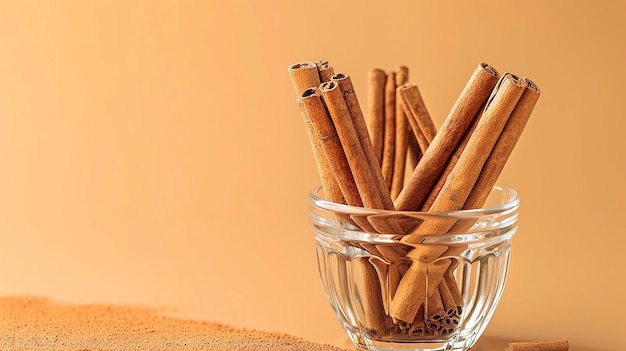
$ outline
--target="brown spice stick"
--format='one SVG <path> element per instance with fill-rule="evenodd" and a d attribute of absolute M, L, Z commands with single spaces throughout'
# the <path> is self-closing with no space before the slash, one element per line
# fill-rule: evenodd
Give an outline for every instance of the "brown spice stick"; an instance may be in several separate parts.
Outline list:
<path fill-rule="evenodd" d="M 324 60 L 320 61 L 319 60 L 316 64 L 318 72 L 320 78 L 320 82 L 325 82 L 330 80 L 331 78 L 335 73 L 333 68 L 329 63 L 328 61 Z"/>
<path fill-rule="evenodd" d="M 559 339 L 557 340 L 535 341 L 519 342 L 515 342 L 509 343 L 508 348 L 504 350 L 513 351 L 569 351 L 569 342 L 564 339 Z"/>
<path fill-rule="evenodd" d="M 381 163 L 383 158 L 384 129 L 385 123 L 385 103 L 384 99 L 385 93 L 385 87 L 386 75 L 384 71 L 380 69 L 371 69 L 368 74 L 368 118 L 367 120 L 369 132 L 375 155 L 379 163 Z"/>
<path fill-rule="evenodd" d="M 354 88 L 350 76 L 344 73 L 338 73 L 331 77 L 332 80 L 338 83 L 349 111 L 352 118 L 352 123 L 359 140 L 362 149 L 374 179 L 374 185 L 380 196 L 384 209 L 390 210 L 394 210 L 393 202 L 384 181 L 381 169 L 380 164 L 375 154 L 364 117 Z"/>
<path fill-rule="evenodd" d="M 343 96 L 343 94 L 337 82 L 331 80 L 321 84 L 320 88 L 324 101 L 332 120 L 342 148 L 350 168 L 346 171 L 351 173 L 357 188 L 361 200 L 364 207 L 375 209 L 385 209 L 381 199 L 381 195 L 373 185 L 375 181 L 369 164 L 362 149 L 359 138 L 352 122 L 352 117 Z M 369 221 L 375 229 L 380 233 L 394 233 L 395 231 L 387 220 L 380 218 L 373 218 Z M 388 252 L 388 254 L 393 254 L 393 252 Z M 386 193 L 387 198 L 390 195 Z"/>
<path fill-rule="evenodd" d="M 496 143 L 509 117 L 515 108 L 523 92 L 526 85 L 525 81 L 512 74 L 504 74 L 490 99 L 477 125 L 461 155 L 447 178 L 441 191 L 431 206 L 431 210 L 436 212 L 461 210 L 467 198 L 471 192 L 491 151 Z"/>
<path fill-rule="evenodd" d="M 437 330 L 441 329 L 441 325 L 439 323 L 439 319 L 445 318 L 446 314 L 443 303 L 441 295 L 437 288 L 435 293 L 427 298 L 426 307 L 426 319 L 429 324 L 434 324 L 437 326 L 431 329 Z"/>
<path fill-rule="evenodd" d="M 383 305 L 381 293 L 381 288 L 376 270 L 369 261 L 367 257 L 359 257 L 352 260 L 352 269 L 354 276 L 354 281 L 362 284 L 359 295 L 362 308 L 360 315 L 361 321 L 366 329 L 372 334 L 377 335 L 383 334 L 386 329 L 386 317 Z"/>
<path fill-rule="evenodd" d="M 316 136 L 308 118 L 303 115 L 305 122 L 305 126 L 311 145 L 314 158 L 322 186 L 327 200 L 337 203 L 345 203 L 340 189 L 333 175 L 327 160 L 324 154 L 319 140 Z M 320 80 L 317 65 L 312 62 L 304 62 L 290 65 L 288 71 L 297 96 L 301 94 L 306 89 L 312 87 L 316 87 L 320 84 Z"/>
<path fill-rule="evenodd" d="M 425 307 L 422 305 L 416 314 L 416 316 L 412 323 L 411 322 L 410 327 L 408 330 L 408 335 L 415 337 L 421 337 L 426 335 L 426 325 L 424 315 L 424 311 Z"/>
<path fill-rule="evenodd" d="M 336 180 L 345 200 L 348 205 L 354 206 L 363 207 L 363 203 L 359 194 L 358 188 L 350 170 L 349 164 L 330 116 L 322 100 L 322 94 L 318 87 L 306 89 L 300 96 L 299 102 L 304 110 L 316 136 L 320 143 L 323 153 L 328 161 L 332 174 Z M 375 229 L 364 219 L 360 217 L 354 217 L 354 220 L 364 231 L 375 232 Z"/>
<path fill-rule="evenodd" d="M 399 283 L 394 296 L 391 302 L 390 314 L 393 318 L 409 323 L 413 321 L 420 306 L 426 302 L 427 297 L 434 295 L 440 282 L 450 263 L 450 260 L 446 259 L 430 263 L 426 263 L 418 261 L 413 261 L 410 267 L 405 273 Z"/>
<path fill-rule="evenodd" d="M 496 142 L 505 124 L 523 93 L 526 83 L 515 75 L 508 73 L 502 76 L 489 99 L 474 131 L 454 167 L 447 177 L 441 190 L 428 211 L 435 212 L 442 212 L 461 210 L 479 176 L 485 162 Z M 408 243 L 418 243 L 424 234 L 446 234 L 457 222 L 453 220 L 440 220 L 436 221 L 425 222 L 421 225 L 410 235 L 402 239 Z M 438 257 L 434 254 L 438 249 L 424 246 L 420 246 L 407 255 L 413 258 L 424 260 L 431 260 Z"/>
<path fill-rule="evenodd" d="M 402 97 L 396 87 L 395 100 L 395 118 L 396 122 L 395 135 L 395 151 L 393 165 L 392 179 L 390 191 L 391 197 L 393 199 L 397 198 L 404 185 L 405 170 L 407 162 L 407 157 L 410 127 L 403 108 Z M 395 86 L 399 87 L 406 83 L 408 79 L 408 68 L 405 66 L 400 66 L 395 75 Z"/>
<path fill-rule="evenodd" d="M 454 300 L 457 307 L 456 316 L 461 316 L 463 309 L 464 303 L 462 293 L 459 288 L 457 284 L 456 279 L 454 275 L 454 271 L 459 263 L 456 261 L 452 261 L 450 265 L 445 273 L 443 278 L 448 289 Z"/>
<path fill-rule="evenodd" d="M 395 153 L 396 115 L 395 113 L 396 109 L 395 94 L 396 96 L 395 73 L 393 72 L 388 72 L 386 76 L 384 96 L 384 130 L 383 153 L 381 168 L 386 185 L 388 189 L 391 189 L 393 174 Z"/>
<path fill-rule="evenodd" d="M 369 263 L 375 268 L 378 278 L 381 291 L 381 296 L 383 307 L 385 314 L 389 314 L 389 298 L 390 294 L 389 289 L 388 278 L 390 267 L 385 260 L 378 255 L 372 255 L 369 259 Z"/>
<path fill-rule="evenodd" d="M 374 178 L 362 148 L 360 141 L 353 124 L 351 116 L 338 83 L 333 81 L 328 81 L 320 85 L 320 90 L 338 136 L 349 165 L 349 171 L 351 171 L 364 206 L 368 208 L 379 209 L 383 208 L 380 195 L 370 187 L 374 182 Z"/>
<path fill-rule="evenodd" d="M 407 167 L 410 172 L 413 172 L 422 156 L 422 152 L 420 148 L 416 138 L 413 132 L 411 127 L 411 132 L 409 133 L 408 150 L 408 154 Z M 407 175 L 405 175 L 405 179 L 408 179 Z"/>
<path fill-rule="evenodd" d="M 309 88 L 302 93 L 301 97 L 301 101 L 309 119 L 320 142 L 331 167 L 348 205 L 362 207 L 363 203 L 359 195 L 358 189 L 349 167 L 348 161 L 342 147 L 336 130 L 332 120 L 322 101 L 322 92 L 317 88 Z"/>
<path fill-rule="evenodd" d="M 396 210 L 418 210 L 423 204 L 446 165 L 451 155 L 468 128 L 471 122 L 497 82 L 498 78 L 498 72 L 487 64 L 480 64 L 471 76 L 465 87 L 439 131 L 422 157 L 407 183 L 395 202 Z"/>
<path fill-rule="evenodd" d="M 431 206 L 430 211 L 437 212 L 452 211 L 462 209 L 464 203 L 481 171 L 483 165 L 511 113 L 515 107 L 524 90 L 526 84 L 517 77 L 511 74 L 505 74 L 499 81 L 491 96 L 477 125 L 459 159 L 447 178 L 441 191 Z M 456 222 L 440 220 L 422 223 L 412 234 L 406 236 L 403 240 L 408 243 L 419 243 L 424 235 L 433 234 L 445 234 Z M 412 258 L 428 262 L 438 258 L 442 248 L 420 245 L 406 255 Z M 403 290 L 401 295 L 399 288 L 395 298 L 399 300 L 398 304 L 404 308 L 405 304 L 411 303 L 411 298 L 408 290 Z M 411 282 L 417 278 L 409 276 L 414 272 L 407 272 L 400 283 L 402 287 L 405 279 Z"/>
<path fill-rule="evenodd" d="M 515 145 L 519 139 L 540 96 L 540 89 L 535 83 L 528 79 L 526 79 L 527 86 L 507 122 L 484 166 L 476 183 L 464 205 L 464 209 L 472 209 L 482 207 L 489 193 L 495 184 L 511 153 Z"/>
<path fill-rule="evenodd" d="M 391 302 L 390 316 L 398 320 L 410 323 L 414 320 L 420 307 L 423 305 L 426 298 L 426 286 L 427 268 L 428 264 L 417 261 L 414 261 L 401 280 L 394 297 Z M 403 302 L 398 299 L 398 295 L 403 296 Z"/>
<path fill-rule="evenodd" d="M 288 72 L 297 95 L 301 94 L 304 90 L 313 87 L 317 87 L 320 83 L 320 79 L 316 63 L 312 62 L 302 62 L 300 63 L 294 63 L 288 67 Z"/>
<path fill-rule="evenodd" d="M 475 118 L 459 144 L 450 158 L 446 167 L 440 176 L 437 182 L 431 191 L 428 197 L 422 206 L 420 211 L 429 211 L 433 203 L 443 187 L 448 176 L 453 169 L 461 155 L 462 151 L 464 150 L 467 143 L 477 125 L 480 118 L 480 114 Z"/>
<path fill-rule="evenodd" d="M 437 133 L 435 126 L 426 107 L 418 87 L 416 84 L 406 84 L 398 88 L 402 97 L 403 106 L 409 123 L 422 151 L 425 152 Z"/>
<path fill-rule="evenodd" d="M 456 315 L 458 310 L 459 306 L 453 294 L 449 285 L 448 280 L 444 279 L 441 282 L 438 287 L 442 300 L 446 316 L 448 317 Z M 444 277 L 445 278 L 445 274 Z"/>

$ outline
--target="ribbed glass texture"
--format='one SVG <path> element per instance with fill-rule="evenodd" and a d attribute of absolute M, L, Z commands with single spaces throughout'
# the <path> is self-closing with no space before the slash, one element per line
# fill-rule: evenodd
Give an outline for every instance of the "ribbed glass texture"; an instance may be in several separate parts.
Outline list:
<path fill-rule="evenodd" d="M 503 292 L 507 275 L 512 237 L 517 229 L 519 198 L 514 190 L 495 186 L 482 209 L 437 213 L 375 210 L 330 203 L 322 198 L 320 187 L 309 194 L 309 210 L 312 230 L 315 238 L 320 277 L 325 294 L 339 321 L 356 347 L 365 350 L 468 350 L 478 339 L 486 327 Z M 359 229 L 367 222 L 376 227 L 395 228 L 388 232 Z"/>

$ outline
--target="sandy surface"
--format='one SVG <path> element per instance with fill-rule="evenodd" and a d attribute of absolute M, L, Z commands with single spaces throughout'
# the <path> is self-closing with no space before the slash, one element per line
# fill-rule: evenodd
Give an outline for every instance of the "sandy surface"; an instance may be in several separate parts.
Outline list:
<path fill-rule="evenodd" d="M 311 342 L 288 335 L 259 331 L 239 329 L 218 323 L 177 319 L 165 316 L 158 311 L 128 306 L 104 305 L 76 305 L 62 304 L 40 298 L 22 297 L 0 297 L 0 350 L 15 351 L 28 350 L 32 351 L 47 350 L 63 351 L 128 350 L 216 350 L 224 351 L 237 350 L 288 350 L 339 351 L 343 349 Z"/>

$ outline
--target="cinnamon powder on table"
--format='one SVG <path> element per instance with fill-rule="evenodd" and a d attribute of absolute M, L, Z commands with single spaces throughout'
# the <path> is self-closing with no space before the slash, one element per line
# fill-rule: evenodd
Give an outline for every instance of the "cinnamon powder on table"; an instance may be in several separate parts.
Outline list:
<path fill-rule="evenodd" d="M 0 297 L 0 350 L 13 351 L 71 351 L 164 350 L 203 350 L 207 351 L 264 350 L 282 350 L 346 351 L 333 346 L 314 343 L 290 335 L 252 330 L 240 329 L 213 322 L 178 319 L 164 316 L 153 310 L 143 308 L 101 304 L 73 305 L 56 303 L 47 299 L 27 297 Z"/>

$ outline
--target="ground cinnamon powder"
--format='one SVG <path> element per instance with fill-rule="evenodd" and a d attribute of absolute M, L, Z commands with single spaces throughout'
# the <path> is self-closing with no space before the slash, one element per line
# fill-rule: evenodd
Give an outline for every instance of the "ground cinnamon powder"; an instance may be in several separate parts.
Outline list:
<path fill-rule="evenodd" d="M 23 297 L 0 297 L 0 350 L 15 351 L 42 351 L 46 350 L 63 351 L 67 350 L 78 351 L 159 350 L 204 350 L 208 351 L 261 350 L 292 350 L 341 351 L 342 349 L 327 345 L 318 344 L 284 334 L 242 329 L 212 322 L 178 319 L 165 316 L 158 311 L 139 307 L 98 304 L 80 305 L 63 304 L 41 298 Z"/>

